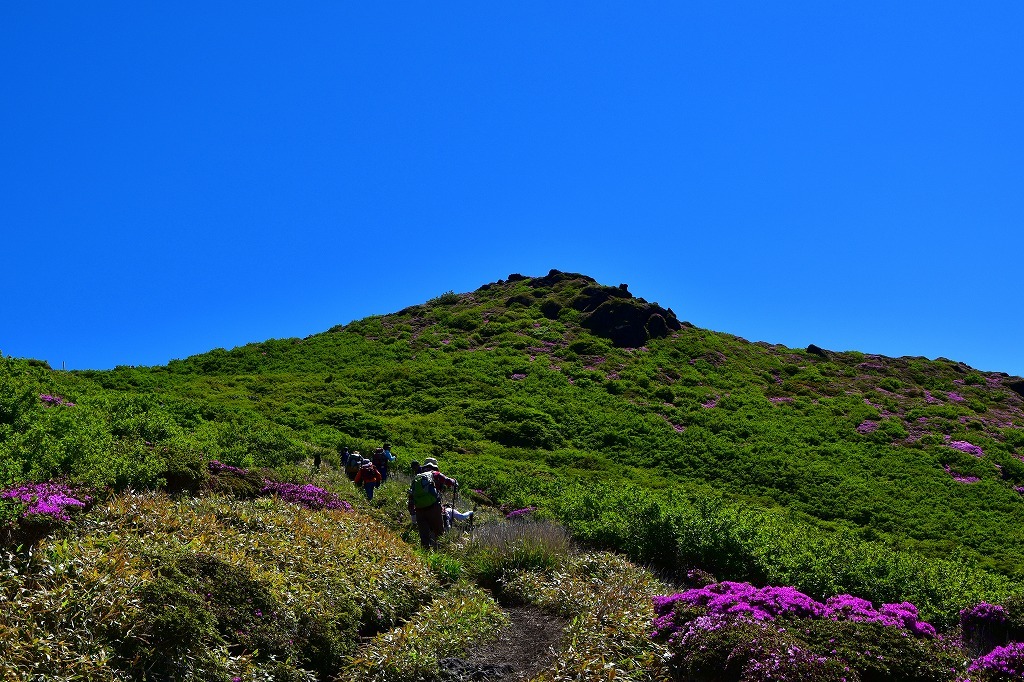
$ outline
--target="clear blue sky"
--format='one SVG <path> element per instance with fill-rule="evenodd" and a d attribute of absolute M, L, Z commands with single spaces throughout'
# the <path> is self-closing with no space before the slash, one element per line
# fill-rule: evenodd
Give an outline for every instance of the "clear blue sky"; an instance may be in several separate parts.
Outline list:
<path fill-rule="evenodd" d="M 69 369 L 158 364 L 211 349 L 308 334 L 520 273 L 540 276 L 551 268 L 582 272 L 671 308 L 697 326 L 787 345 L 955 359 L 980 369 L 1024 375 L 1024 268 L 1024 3 L 1020 2 L 614 2 L 274 3 L 7 2 L 0 9 L 0 351 L 7 356 L 40 358 Z"/>

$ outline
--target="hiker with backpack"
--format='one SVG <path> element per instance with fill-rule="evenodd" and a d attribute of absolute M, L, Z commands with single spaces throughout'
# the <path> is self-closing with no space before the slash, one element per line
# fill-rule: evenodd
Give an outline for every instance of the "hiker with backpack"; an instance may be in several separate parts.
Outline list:
<path fill-rule="evenodd" d="M 361 464 L 362 457 L 358 451 L 353 451 L 348 458 L 345 467 L 345 473 L 349 480 L 355 481 L 354 480 Z"/>
<path fill-rule="evenodd" d="M 375 488 L 381 483 L 382 479 L 381 473 L 377 469 L 370 460 L 362 458 L 361 463 L 354 479 L 355 484 L 362 487 L 368 501 L 372 501 Z"/>
<path fill-rule="evenodd" d="M 374 465 L 380 473 L 382 477 L 382 483 L 388 479 L 389 469 L 390 464 L 396 460 L 395 456 L 390 451 L 390 445 L 385 443 L 384 447 L 380 447 L 375 449 L 372 460 Z"/>
<path fill-rule="evenodd" d="M 458 481 L 441 474 L 435 460 L 429 457 L 414 475 L 408 494 L 408 510 L 415 518 L 420 537 L 421 545 L 425 548 L 436 548 L 438 539 L 443 533 L 445 529 L 444 514 L 441 503 L 441 492 L 446 489 L 457 489 Z"/>

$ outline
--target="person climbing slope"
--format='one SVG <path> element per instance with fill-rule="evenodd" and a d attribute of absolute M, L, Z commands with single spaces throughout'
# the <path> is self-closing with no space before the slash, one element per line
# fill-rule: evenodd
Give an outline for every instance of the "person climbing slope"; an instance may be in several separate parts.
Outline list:
<path fill-rule="evenodd" d="M 381 483 L 382 477 L 380 473 L 370 460 L 363 458 L 354 480 L 355 485 L 362 487 L 368 501 L 372 501 L 375 488 Z"/>
<path fill-rule="evenodd" d="M 425 548 L 436 548 L 438 539 L 444 532 L 444 514 L 441 504 L 441 490 L 458 488 L 458 480 L 445 476 L 440 472 L 435 460 L 428 458 L 414 477 L 408 493 L 408 511 L 415 516 L 421 544 Z"/>
<path fill-rule="evenodd" d="M 388 479 L 390 464 L 395 461 L 395 456 L 390 451 L 390 445 L 386 443 L 384 447 L 379 447 L 375 449 L 372 458 L 373 463 L 382 476 L 382 483 Z"/>

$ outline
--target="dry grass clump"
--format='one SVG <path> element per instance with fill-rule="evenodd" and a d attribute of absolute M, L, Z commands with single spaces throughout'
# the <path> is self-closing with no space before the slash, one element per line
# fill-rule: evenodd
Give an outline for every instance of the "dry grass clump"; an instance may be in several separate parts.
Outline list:
<path fill-rule="evenodd" d="M 490 640 L 500 628 L 508 624 L 507 616 L 489 595 L 471 584 L 460 582 L 452 586 L 400 627 L 378 635 L 356 655 L 351 665 L 339 679 L 357 682 L 421 681 L 437 679 L 443 673 L 438 666 L 441 658 L 464 655 L 471 646 Z"/>

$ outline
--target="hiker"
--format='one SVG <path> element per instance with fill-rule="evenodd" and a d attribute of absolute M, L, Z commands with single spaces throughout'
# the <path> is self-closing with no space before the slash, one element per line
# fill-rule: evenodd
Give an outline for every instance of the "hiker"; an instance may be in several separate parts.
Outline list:
<path fill-rule="evenodd" d="M 350 455 L 349 448 L 345 446 L 339 449 L 340 464 L 343 469 L 347 466 Z"/>
<path fill-rule="evenodd" d="M 362 457 L 358 451 L 353 451 L 349 457 L 345 469 L 346 476 L 353 482 L 361 464 Z"/>
<path fill-rule="evenodd" d="M 435 460 L 428 458 L 414 477 L 408 493 L 408 510 L 415 516 L 421 543 L 424 548 L 436 548 L 438 539 L 444 532 L 444 514 L 441 504 L 441 491 L 445 489 L 457 489 L 458 481 L 441 474 Z"/>
<path fill-rule="evenodd" d="M 315 470 L 319 471 L 321 467 L 321 451 L 318 449 L 314 451 L 313 465 Z"/>
<path fill-rule="evenodd" d="M 385 447 L 379 447 L 375 449 L 372 458 L 373 463 L 382 476 L 382 483 L 388 479 L 389 466 L 395 459 L 394 455 L 390 454 L 390 445 L 385 445 Z"/>
<path fill-rule="evenodd" d="M 363 458 L 359 468 L 354 479 L 355 484 L 362 487 L 368 501 L 372 501 L 375 488 L 381 483 L 382 477 L 380 473 L 370 460 Z"/>

